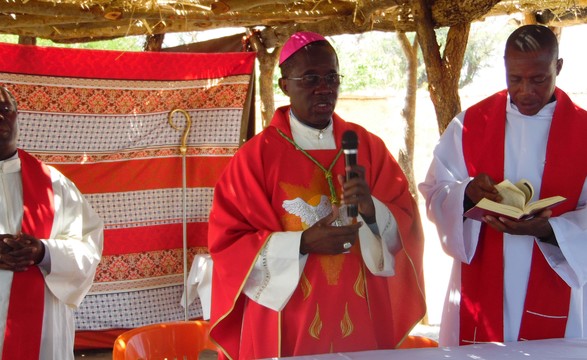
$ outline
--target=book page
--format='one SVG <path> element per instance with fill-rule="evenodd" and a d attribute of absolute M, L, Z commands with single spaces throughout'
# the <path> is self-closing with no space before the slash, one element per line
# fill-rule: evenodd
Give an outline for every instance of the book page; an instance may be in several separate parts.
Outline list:
<path fill-rule="evenodd" d="M 534 194 L 534 189 L 532 185 L 529 180 L 525 179 L 521 179 L 521 180 L 515 183 L 514 185 L 518 188 L 524 193 L 526 200 L 526 204 L 530 202 L 533 198 Z"/>
<path fill-rule="evenodd" d="M 567 199 L 561 196 L 555 196 L 529 203 L 534 193 L 533 187 L 527 180 L 523 179 L 513 184 L 507 179 L 494 186 L 502 197 L 502 201 L 498 203 L 485 198 L 481 199 L 475 206 L 467 211 L 464 215 L 467 217 L 482 221 L 482 217 L 486 215 L 497 216 L 495 217 L 504 216 L 518 220 L 531 218 L 537 213 L 543 209 L 553 207 Z"/>
<path fill-rule="evenodd" d="M 507 179 L 494 186 L 502 197 L 501 204 L 512 206 L 519 209 L 523 209 L 527 202 L 525 193 L 513 184 Z"/>
<path fill-rule="evenodd" d="M 483 198 L 476 206 L 468 211 L 469 215 L 479 218 L 484 215 L 491 215 L 496 217 L 503 216 L 509 217 L 514 219 L 518 219 L 523 216 L 523 211 L 515 206 L 506 205 L 502 203 L 499 203 Z M 481 209 L 486 211 L 477 211 Z"/>
<path fill-rule="evenodd" d="M 543 209 L 550 207 L 563 201 L 567 199 L 566 198 L 561 196 L 554 196 L 547 198 L 538 200 L 535 202 L 528 204 L 524 212 L 527 214 L 531 214 Z"/>

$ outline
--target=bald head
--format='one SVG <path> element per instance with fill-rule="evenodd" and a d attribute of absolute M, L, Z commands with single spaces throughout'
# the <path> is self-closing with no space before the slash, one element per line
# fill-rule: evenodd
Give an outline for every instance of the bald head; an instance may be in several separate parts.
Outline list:
<path fill-rule="evenodd" d="M 506 45 L 505 53 L 506 57 L 509 51 L 514 51 L 526 53 L 547 52 L 551 54 L 554 60 L 558 58 L 558 41 L 554 33 L 547 27 L 540 25 L 526 25 L 518 28 L 509 36 Z"/>

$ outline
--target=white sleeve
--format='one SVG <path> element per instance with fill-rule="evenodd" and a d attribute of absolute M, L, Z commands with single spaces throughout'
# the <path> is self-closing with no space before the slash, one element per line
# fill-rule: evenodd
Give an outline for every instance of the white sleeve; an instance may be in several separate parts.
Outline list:
<path fill-rule="evenodd" d="M 379 276 L 392 276 L 395 274 L 394 270 L 395 260 L 394 255 L 401 247 L 396 220 L 385 204 L 373 197 L 376 211 L 376 222 L 379 233 L 374 233 L 371 227 L 367 226 L 363 219 L 363 224 L 359 230 L 359 240 L 362 254 L 365 264 L 372 274 Z"/>
<path fill-rule="evenodd" d="M 464 116 L 464 112 L 456 117 L 449 125 L 441 137 L 434 151 L 432 161 L 424 182 L 420 183 L 418 187 L 426 201 L 427 216 L 436 226 L 444 251 L 449 255 L 462 262 L 469 263 L 475 253 L 481 222 L 463 218 L 463 205 L 466 186 L 472 179 L 468 174 L 464 159 L 462 147 L 462 120 Z"/>
<path fill-rule="evenodd" d="M 53 168 L 51 168 L 51 175 L 53 183 L 55 214 L 51 238 L 45 239 L 46 251 L 50 252 L 51 265 L 50 272 L 45 277 L 46 284 L 55 297 L 64 303 L 74 307 L 78 306 L 91 287 L 97 266 L 101 259 L 103 246 L 103 222 L 93 210 L 74 184 Z"/>
<path fill-rule="evenodd" d="M 568 285 L 572 287 L 579 288 L 587 284 L 587 240 L 587 180 L 583 186 L 582 192 L 579 200 L 577 210 L 565 213 L 560 216 L 550 218 L 549 221 L 555 234 L 559 247 L 537 241 L 539 246 L 551 266 Z"/>
<path fill-rule="evenodd" d="M 291 232 L 277 232 L 273 233 L 258 257 L 256 262 L 247 279 L 242 292 L 251 299 L 256 302 L 275 311 L 279 311 L 283 309 L 296 288 L 298 283 L 307 259 L 307 255 L 300 254 L 300 247 L 302 231 L 295 231 Z"/>

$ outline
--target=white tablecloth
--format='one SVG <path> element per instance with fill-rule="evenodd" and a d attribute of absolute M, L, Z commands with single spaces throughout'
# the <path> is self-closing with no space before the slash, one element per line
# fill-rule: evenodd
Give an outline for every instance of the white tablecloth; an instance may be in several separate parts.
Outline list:
<path fill-rule="evenodd" d="M 436 359 L 451 360 L 523 360 L 552 360 L 587 359 L 587 339 L 549 339 L 531 341 L 507 343 L 490 343 L 457 347 L 412 349 L 400 350 L 386 350 L 328 354 L 298 357 L 293 357 L 288 359 L 341 360 L 353 359 L 358 360 L 389 360 L 432 360 Z"/>

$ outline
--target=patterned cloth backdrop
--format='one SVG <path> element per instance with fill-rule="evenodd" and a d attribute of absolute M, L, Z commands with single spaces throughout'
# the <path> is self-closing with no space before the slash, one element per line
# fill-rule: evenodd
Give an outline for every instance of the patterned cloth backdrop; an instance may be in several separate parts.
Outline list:
<path fill-rule="evenodd" d="M 241 142 L 242 119 L 253 71 L 255 57 L 253 53 L 193 54 L 83 50 L 2 44 L 0 48 L 0 80 L 17 98 L 19 110 L 19 146 L 61 171 L 75 183 L 105 222 L 105 239 L 103 259 L 98 268 L 93 287 L 76 314 L 77 330 L 93 330 L 135 327 L 151 323 L 184 319 L 184 311 L 180 303 L 183 287 L 183 213 L 182 158 L 179 151 L 182 133 L 168 125 L 169 112 L 179 107 L 189 113 L 192 123 L 187 141 L 186 170 L 188 267 L 194 254 L 207 252 L 207 222 L 215 181 Z M 181 112 L 175 112 L 171 119 L 181 128 L 187 123 Z M 201 308 L 198 301 L 188 309 L 190 317 L 201 316 Z"/>

